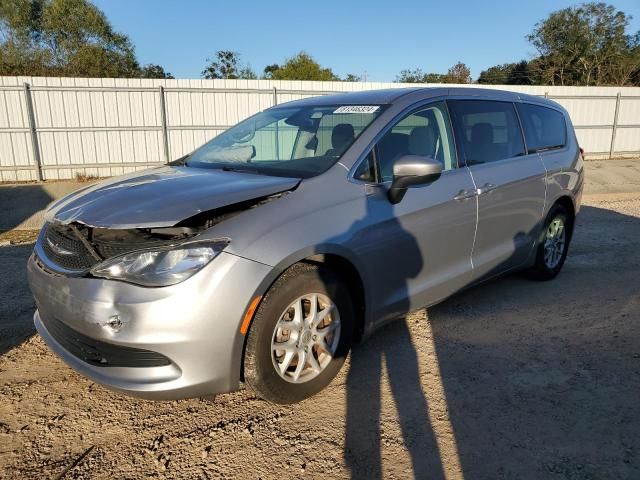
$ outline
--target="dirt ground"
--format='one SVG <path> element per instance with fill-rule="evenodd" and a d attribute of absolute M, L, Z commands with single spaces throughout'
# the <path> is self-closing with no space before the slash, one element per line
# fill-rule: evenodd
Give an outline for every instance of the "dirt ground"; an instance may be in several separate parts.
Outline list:
<path fill-rule="evenodd" d="M 588 196 L 578 221 L 570 256 L 561 275 L 552 282 L 537 283 L 515 274 L 469 290 L 425 311 L 420 311 L 392 324 L 355 349 L 345 369 L 324 393 L 294 406 L 276 406 L 257 399 L 247 390 L 206 400 L 151 402 L 129 398 L 112 392 L 74 373 L 52 354 L 34 333 L 31 321 L 34 306 L 26 284 L 24 264 L 32 248 L 28 235 L 0 248 L 0 478 L 8 478 L 286 478 L 404 478 L 414 475 L 420 478 L 640 479 L 640 193 Z"/>

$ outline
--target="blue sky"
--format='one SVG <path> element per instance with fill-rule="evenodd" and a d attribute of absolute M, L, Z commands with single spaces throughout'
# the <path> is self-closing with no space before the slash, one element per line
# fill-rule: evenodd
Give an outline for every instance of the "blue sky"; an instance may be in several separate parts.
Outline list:
<path fill-rule="evenodd" d="M 366 72 L 369 81 L 393 81 L 400 69 L 421 67 L 425 72 L 444 72 L 457 61 L 463 61 L 471 68 L 474 79 L 484 69 L 492 65 L 531 58 L 535 52 L 525 38 L 536 22 L 544 18 L 552 11 L 582 2 L 559 0 L 452 0 L 448 1 L 408 0 L 365 1 L 333 0 L 312 1 L 296 0 L 271 1 L 237 0 L 220 2 L 203 0 L 93 0 L 106 14 L 116 29 L 130 36 L 141 64 L 156 63 L 162 65 L 177 78 L 199 78 L 208 58 L 221 49 L 236 51 L 259 74 L 267 64 L 280 63 L 302 49 L 341 76 L 351 73 L 362 75 Z M 611 5 L 633 16 L 631 31 L 640 30 L 640 0 L 610 0 Z"/>

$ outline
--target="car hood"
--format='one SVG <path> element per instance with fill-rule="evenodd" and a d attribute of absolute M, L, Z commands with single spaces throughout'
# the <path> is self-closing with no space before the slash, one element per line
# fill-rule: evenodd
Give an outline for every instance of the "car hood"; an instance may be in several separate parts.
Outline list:
<path fill-rule="evenodd" d="M 105 181 L 75 192 L 53 204 L 47 211 L 46 220 L 65 224 L 77 222 L 93 227 L 121 229 L 136 228 L 169 227 L 200 213 L 293 189 L 298 185 L 301 179 L 266 176 L 242 172 L 230 172 L 214 169 L 165 166 Z"/>

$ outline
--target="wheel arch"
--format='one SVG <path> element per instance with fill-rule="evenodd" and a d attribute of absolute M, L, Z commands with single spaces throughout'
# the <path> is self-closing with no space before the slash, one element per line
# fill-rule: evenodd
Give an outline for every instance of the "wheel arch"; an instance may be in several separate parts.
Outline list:
<path fill-rule="evenodd" d="M 333 253 L 325 253 L 323 254 L 315 254 L 300 261 L 302 262 L 319 265 L 326 267 L 335 273 L 346 282 L 354 302 L 354 306 L 356 313 L 356 322 L 354 334 L 354 339 L 357 341 L 361 339 L 364 333 L 366 308 L 366 297 L 365 288 L 361 274 L 353 263 L 348 259 L 341 255 Z"/>
<path fill-rule="evenodd" d="M 349 250 L 339 245 L 323 245 L 301 250 L 289 256 L 274 267 L 272 274 L 268 276 L 254 296 L 262 298 L 279 278 L 292 267 L 300 263 L 319 265 L 329 268 L 340 276 L 346 282 L 355 301 L 356 321 L 354 336 L 354 340 L 359 341 L 365 335 L 367 307 L 368 298 L 366 294 L 366 288 L 363 276 L 357 262 Z M 241 362 L 240 380 L 244 382 L 244 360 L 247 344 L 248 334 L 244 334 Z M 259 306 L 259 302 L 252 314 L 247 332 L 251 328 L 255 311 Z"/>
<path fill-rule="evenodd" d="M 576 211 L 574 200 L 568 195 L 562 195 L 556 199 L 551 205 L 550 209 L 555 205 L 561 205 L 567 209 L 571 215 L 571 222 L 570 226 L 571 228 L 570 233 L 572 235 L 575 221 Z"/>

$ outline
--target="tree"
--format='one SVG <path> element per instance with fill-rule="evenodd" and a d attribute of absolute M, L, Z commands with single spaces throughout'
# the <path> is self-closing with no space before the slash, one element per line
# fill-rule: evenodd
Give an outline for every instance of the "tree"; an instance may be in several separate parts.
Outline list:
<path fill-rule="evenodd" d="M 402 70 L 396 77 L 395 82 L 402 83 L 424 83 L 425 74 L 423 72 L 420 68 L 412 69 L 406 69 Z"/>
<path fill-rule="evenodd" d="M 466 84 L 471 83 L 471 73 L 469 68 L 462 62 L 458 62 L 450 68 L 445 76 L 444 83 L 462 84 Z"/>
<path fill-rule="evenodd" d="M 273 77 L 273 73 L 281 67 L 277 64 L 272 64 L 266 66 L 263 71 L 263 78 L 266 79 L 272 79 Z"/>
<path fill-rule="evenodd" d="M 127 36 L 114 31 L 103 12 L 86 0 L 1 0 L 0 5 L 0 75 L 43 75 L 105 77 L 127 77 L 138 76 L 140 72 L 132 44 Z"/>
<path fill-rule="evenodd" d="M 174 77 L 169 72 L 165 72 L 164 68 L 162 66 L 153 64 L 148 64 L 141 68 L 140 73 L 141 78 L 156 79 L 173 79 Z"/>
<path fill-rule="evenodd" d="M 349 73 L 344 77 L 343 81 L 350 82 L 361 82 L 362 80 L 362 76 L 355 74 Z"/>
<path fill-rule="evenodd" d="M 218 50 L 215 55 L 216 60 L 206 59 L 209 63 L 201 73 L 205 79 L 234 79 L 238 78 L 238 72 L 239 56 L 237 52 L 226 50 Z"/>
<path fill-rule="evenodd" d="M 301 80 L 324 81 L 335 81 L 339 79 L 330 68 L 323 67 L 313 59 L 313 57 L 305 52 L 301 51 L 296 55 L 286 60 L 283 65 L 270 65 L 265 68 L 265 78 L 269 78 L 275 80 Z"/>
<path fill-rule="evenodd" d="M 626 32 L 631 17 L 607 4 L 593 2 L 556 11 L 550 14 L 548 18 L 536 24 L 534 30 L 526 37 L 537 50 L 540 56 L 531 64 L 542 81 L 554 85 L 623 85 L 632 83 L 634 73 L 640 66 L 640 32 L 633 35 Z"/>
<path fill-rule="evenodd" d="M 215 55 L 215 60 L 207 59 L 209 63 L 202 72 L 202 76 L 206 79 L 257 79 L 256 75 L 249 65 L 241 65 L 240 60 L 240 55 L 236 52 L 228 50 L 218 50 Z"/>
<path fill-rule="evenodd" d="M 258 79 L 257 75 L 253 70 L 249 64 L 240 69 L 238 78 L 240 79 L 253 80 Z"/>
<path fill-rule="evenodd" d="M 530 85 L 534 84 L 534 76 L 530 69 L 529 61 L 523 60 L 516 63 L 509 63 L 493 66 L 481 72 L 478 81 L 479 84 L 508 85 Z"/>
<path fill-rule="evenodd" d="M 426 83 L 446 83 L 446 75 L 437 73 L 428 73 L 424 75 L 423 82 Z"/>
<path fill-rule="evenodd" d="M 432 73 L 425 73 L 419 68 L 412 70 L 403 70 L 397 78 L 396 76 L 396 81 L 411 83 L 471 83 L 470 69 L 463 62 L 458 62 L 448 70 L 448 74 Z"/>
<path fill-rule="evenodd" d="M 441 74 L 437 73 L 423 73 L 422 69 L 417 68 L 412 70 L 408 69 L 402 70 L 399 75 L 396 76 L 395 82 L 402 83 L 444 83 L 446 75 Z"/>

